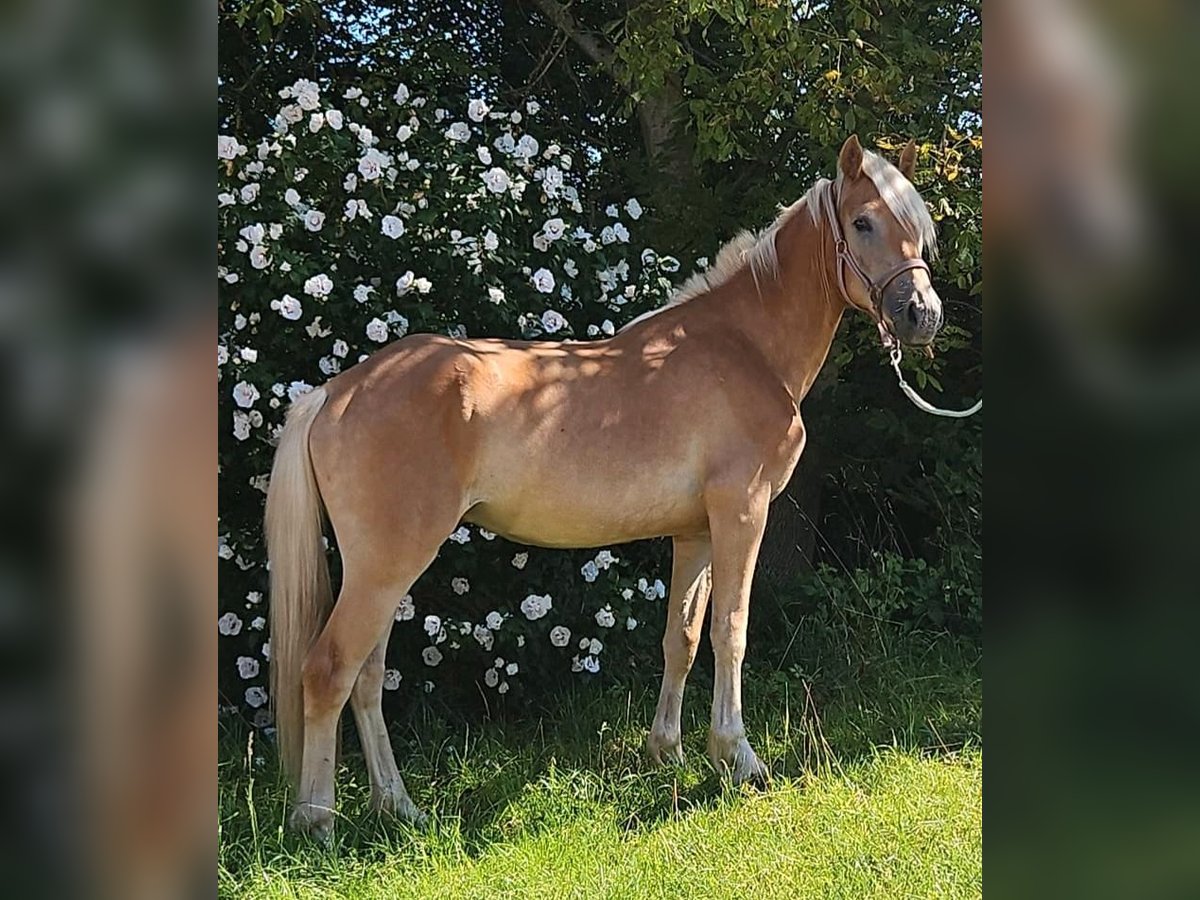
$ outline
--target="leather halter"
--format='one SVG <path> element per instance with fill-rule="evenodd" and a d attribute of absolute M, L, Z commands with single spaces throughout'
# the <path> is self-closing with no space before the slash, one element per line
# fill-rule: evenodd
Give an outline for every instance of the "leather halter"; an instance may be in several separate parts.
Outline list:
<path fill-rule="evenodd" d="M 879 323 L 883 325 L 882 301 L 884 292 L 891 282 L 905 272 L 922 268 L 931 277 L 929 266 L 920 256 L 902 260 L 877 280 L 873 280 L 863 269 L 850 251 L 837 212 L 837 202 L 834 196 L 834 187 L 831 183 L 828 190 L 823 192 L 825 213 L 831 227 L 837 261 L 836 265 L 838 286 L 843 298 L 848 305 L 855 306 L 846 288 L 845 279 L 845 267 L 849 267 L 866 287 L 872 303 L 874 315 Z"/>

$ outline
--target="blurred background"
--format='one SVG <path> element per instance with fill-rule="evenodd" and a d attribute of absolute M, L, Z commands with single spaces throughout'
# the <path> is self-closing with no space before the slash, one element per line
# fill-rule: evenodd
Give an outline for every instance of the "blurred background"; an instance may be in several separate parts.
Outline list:
<path fill-rule="evenodd" d="M 0 339 L 4 346 L 6 539 L 0 578 L 0 638 L 7 675 L 0 705 L 4 837 L 0 871 L 13 895 L 202 896 L 214 893 L 217 567 L 210 541 L 216 520 L 212 136 L 220 18 L 223 61 L 253 77 L 276 14 L 251 4 L 90 4 L 55 1 L 9 5 L 0 34 L 5 138 L 1 145 Z M 1183 2 L 993 0 L 983 12 L 987 117 L 986 262 L 993 336 L 989 360 L 988 685 L 994 722 L 985 812 L 989 888 L 1005 896 L 1193 896 L 1200 887 L 1200 788 L 1192 761 L 1200 717 L 1200 684 L 1192 668 L 1200 595 L 1193 572 L 1200 480 L 1200 341 L 1192 260 L 1196 89 L 1191 67 L 1200 45 L 1196 8 Z M 752 147 L 735 146 L 698 107 L 682 138 L 706 164 L 745 168 L 746 206 L 770 207 L 751 185 L 812 178 L 763 133 Z M 526 3 L 514 6 L 551 49 L 510 78 L 544 78 L 545 90 L 594 96 L 583 67 L 559 64 L 589 51 Z M 870 57 L 851 37 L 852 16 L 919 15 L 946 27 L 928 41 L 951 41 L 972 4 L 854 1 L 837 5 L 846 55 Z M 654 40 L 676 3 L 634 4 L 647 90 L 672 86 Z M 861 121 L 853 98 L 841 98 L 841 123 L 806 138 L 827 153 L 804 156 L 815 172 L 825 169 L 844 131 L 890 132 L 888 120 Z M 315 15 L 312 35 L 335 34 L 346 5 L 279 4 L 283 23 Z M 642 153 L 635 110 L 613 107 L 611 139 Z M 898 107 L 921 87 L 901 79 L 889 87 Z M 716 78 L 713 99 L 747 84 Z M 978 383 L 965 380 L 952 389 L 968 400 Z M 790 62 L 765 56 L 764 74 Z"/>

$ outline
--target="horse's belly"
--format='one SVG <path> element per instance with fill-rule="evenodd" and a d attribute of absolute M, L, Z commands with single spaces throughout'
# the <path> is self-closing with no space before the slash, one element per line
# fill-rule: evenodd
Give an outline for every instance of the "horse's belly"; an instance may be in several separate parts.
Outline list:
<path fill-rule="evenodd" d="M 603 483 L 557 481 L 552 484 L 530 484 L 492 496 L 472 507 L 465 519 L 515 541 L 538 546 L 565 548 L 595 547 L 654 537 L 694 532 L 705 529 L 706 517 L 699 489 L 680 480 L 673 484 L 670 478 L 652 484 L 648 479 L 622 480 L 614 478 Z"/>

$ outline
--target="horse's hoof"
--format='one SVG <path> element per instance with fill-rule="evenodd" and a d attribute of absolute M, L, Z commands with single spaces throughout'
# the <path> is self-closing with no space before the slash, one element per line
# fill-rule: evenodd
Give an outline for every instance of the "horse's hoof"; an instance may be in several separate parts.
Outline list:
<path fill-rule="evenodd" d="M 424 828 L 428 823 L 428 816 L 414 804 L 406 794 L 398 796 L 390 793 L 372 794 L 370 805 L 372 811 L 391 815 L 418 828 Z"/>
<path fill-rule="evenodd" d="M 647 739 L 646 747 L 648 755 L 653 762 L 660 766 L 673 765 L 683 766 L 685 762 L 680 736 L 670 736 L 651 731 Z"/>
<path fill-rule="evenodd" d="M 745 737 L 723 739 L 710 733 L 709 746 L 710 760 L 718 773 L 723 777 L 728 777 L 734 785 L 751 784 L 762 787 L 767 784 L 770 776 L 769 771 L 753 751 Z"/>
<path fill-rule="evenodd" d="M 295 807 L 289 820 L 289 826 L 294 832 L 308 836 L 324 845 L 328 846 L 332 841 L 334 822 L 333 812 L 328 808 L 309 803 L 300 803 Z"/>

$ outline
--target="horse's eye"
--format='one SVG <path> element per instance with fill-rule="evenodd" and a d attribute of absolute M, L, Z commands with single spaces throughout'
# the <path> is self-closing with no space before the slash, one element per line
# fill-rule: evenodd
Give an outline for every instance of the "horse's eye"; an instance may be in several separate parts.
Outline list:
<path fill-rule="evenodd" d="M 852 224 L 857 231 L 863 233 L 871 232 L 872 227 L 869 221 L 864 217 L 860 216 L 854 220 Z"/>

